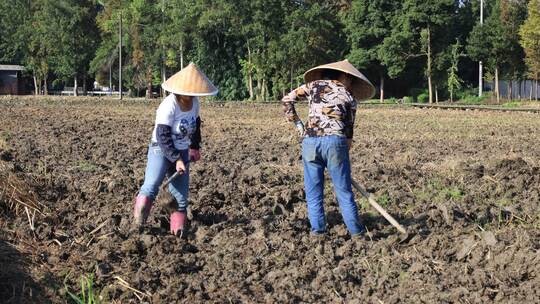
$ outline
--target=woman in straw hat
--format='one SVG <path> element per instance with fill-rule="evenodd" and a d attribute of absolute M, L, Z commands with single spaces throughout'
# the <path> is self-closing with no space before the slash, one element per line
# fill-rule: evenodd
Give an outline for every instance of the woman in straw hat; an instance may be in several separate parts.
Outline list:
<path fill-rule="evenodd" d="M 316 67 L 304 73 L 305 84 L 294 90 L 283 98 L 284 111 L 289 121 L 293 122 L 303 138 L 302 147 L 302 156 L 304 168 L 304 182 L 308 211 L 308 215 L 313 233 L 318 235 L 326 233 L 326 223 L 323 204 L 324 176 L 324 171 L 326 167 L 331 177 L 344 221 L 351 235 L 358 235 L 364 232 L 364 227 L 358 217 L 358 212 L 351 186 L 351 169 L 349 157 L 349 152 L 352 142 L 357 100 L 368 99 L 374 95 L 375 89 L 368 79 L 346 60 Z M 309 103 L 309 116 L 305 127 L 297 113 L 293 104 L 300 99 L 307 99 Z"/>
<path fill-rule="evenodd" d="M 167 174 L 172 176 L 176 171 L 180 175 L 172 180 L 167 188 L 177 201 L 177 210 L 172 213 L 170 219 L 170 232 L 177 235 L 183 232 L 188 204 L 189 176 L 189 162 L 200 160 L 200 145 L 201 141 L 199 109 L 200 105 L 197 96 L 208 96 L 217 94 L 218 90 L 198 68 L 195 64 L 191 63 L 186 67 L 171 77 L 162 84 L 162 88 L 171 93 L 161 103 L 156 112 L 155 126 L 153 131 L 151 143 L 149 147 L 144 182 L 135 200 L 134 215 L 136 223 L 140 226 L 145 223 L 150 212 L 153 202 L 158 195 L 159 187 Z"/>

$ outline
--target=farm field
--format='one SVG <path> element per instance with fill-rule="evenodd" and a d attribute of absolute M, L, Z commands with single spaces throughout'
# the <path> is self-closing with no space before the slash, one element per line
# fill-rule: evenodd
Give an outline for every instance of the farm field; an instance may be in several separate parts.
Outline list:
<path fill-rule="evenodd" d="M 158 101 L 147 102 L 98 99 L 40 99 L 7 97 L 0 99 L 0 287 L 0 303 L 56 303 L 68 300 L 67 290 L 78 294 L 81 276 L 94 276 L 94 290 L 105 303 L 297 303 L 540 303 L 540 114 L 380 107 L 359 107 L 351 157 L 354 178 L 366 187 L 389 212 L 413 234 L 407 242 L 400 243 L 398 232 L 356 193 L 362 218 L 371 234 L 364 239 L 349 239 L 329 183 L 324 196 L 330 235 L 321 239 L 310 238 L 303 190 L 299 140 L 277 104 L 207 104 L 202 105 L 203 135 L 202 161 L 191 166 L 189 229 L 187 240 L 168 235 L 169 195 L 162 192 L 142 233 L 132 227 L 132 201 L 143 180 L 147 151 Z M 25 199 L 40 201 L 31 230 L 32 212 L 26 213 L 13 188 L 18 188 Z"/>

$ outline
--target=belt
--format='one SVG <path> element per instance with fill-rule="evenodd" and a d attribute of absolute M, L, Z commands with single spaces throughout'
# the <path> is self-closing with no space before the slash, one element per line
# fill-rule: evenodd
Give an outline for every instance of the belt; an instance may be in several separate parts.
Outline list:
<path fill-rule="evenodd" d="M 150 146 L 153 147 L 159 146 L 160 145 L 156 142 L 151 142 Z"/>

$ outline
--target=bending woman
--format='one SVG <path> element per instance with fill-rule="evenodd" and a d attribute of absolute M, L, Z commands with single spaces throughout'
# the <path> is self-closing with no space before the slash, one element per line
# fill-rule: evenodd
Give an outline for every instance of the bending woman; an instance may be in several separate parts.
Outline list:
<path fill-rule="evenodd" d="M 144 225 L 150 213 L 152 205 L 158 194 L 160 186 L 166 175 L 172 176 L 175 172 L 179 172 L 178 176 L 172 180 L 168 187 L 169 192 L 173 195 L 177 203 L 177 207 L 170 217 L 170 232 L 175 235 L 183 234 L 187 214 L 189 185 L 189 162 L 200 160 L 200 147 L 201 139 L 199 110 L 200 106 L 197 96 L 208 96 L 217 94 L 218 90 L 198 68 L 195 64 L 191 63 L 186 67 L 174 75 L 162 84 L 162 88 L 171 93 L 161 103 L 156 112 L 156 119 L 151 141 L 148 152 L 144 182 L 135 200 L 134 209 L 134 216 L 136 224 L 140 226 Z"/>

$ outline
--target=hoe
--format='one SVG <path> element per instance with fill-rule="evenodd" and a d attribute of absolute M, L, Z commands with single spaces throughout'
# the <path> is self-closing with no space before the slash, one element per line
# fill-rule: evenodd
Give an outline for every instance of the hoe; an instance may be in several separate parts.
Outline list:
<path fill-rule="evenodd" d="M 360 192 L 362 196 L 366 198 L 371 206 L 377 210 L 383 217 L 401 233 L 400 240 L 399 242 L 402 243 L 407 242 L 411 236 L 404 227 L 397 222 L 391 215 L 387 213 L 385 209 L 380 206 L 375 200 L 371 194 L 361 185 L 351 178 L 352 180 L 352 185 L 356 190 Z M 301 155 L 299 159 L 303 159 Z"/>
<path fill-rule="evenodd" d="M 400 242 L 404 242 L 409 239 L 409 235 L 406 229 L 395 220 L 391 215 L 387 213 L 385 209 L 380 206 L 375 200 L 370 193 L 368 193 L 364 187 L 358 183 L 352 178 L 352 186 L 364 196 L 368 200 L 369 204 L 373 207 L 391 224 L 401 233 Z"/>

